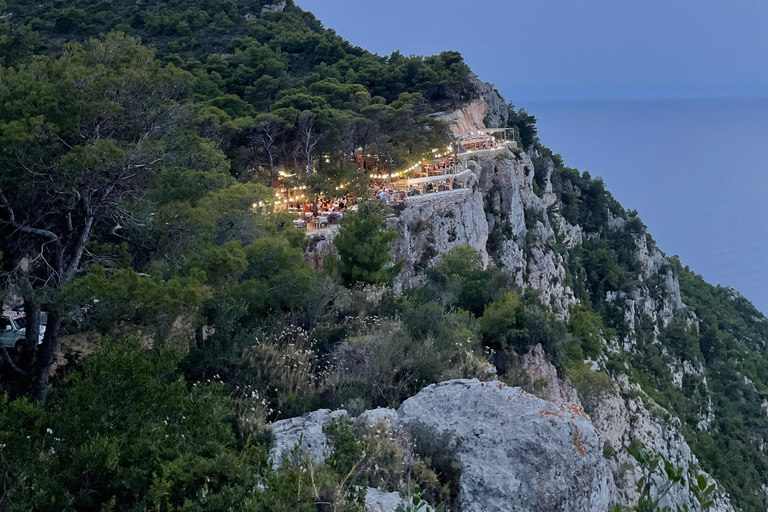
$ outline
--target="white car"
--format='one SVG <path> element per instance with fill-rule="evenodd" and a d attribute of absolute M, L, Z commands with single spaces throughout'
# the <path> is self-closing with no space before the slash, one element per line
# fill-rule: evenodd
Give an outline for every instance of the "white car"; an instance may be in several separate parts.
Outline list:
<path fill-rule="evenodd" d="M 4 348 L 13 348 L 18 353 L 23 352 L 25 345 L 26 323 L 26 315 L 23 313 L 17 313 L 13 313 L 0 316 L 0 346 Z M 38 345 L 42 343 L 43 337 L 45 331 L 45 327 L 41 322 L 38 343 Z"/>

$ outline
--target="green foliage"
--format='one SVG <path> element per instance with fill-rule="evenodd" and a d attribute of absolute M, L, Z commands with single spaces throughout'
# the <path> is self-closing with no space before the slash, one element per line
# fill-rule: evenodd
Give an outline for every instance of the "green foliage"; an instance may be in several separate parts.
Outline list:
<path fill-rule="evenodd" d="M 212 499 L 223 500 L 243 479 L 251 480 L 242 466 L 259 454 L 250 449 L 237 456 L 233 450 L 235 435 L 225 420 L 229 412 L 227 401 L 218 392 L 219 385 L 198 385 L 190 390 L 175 374 L 175 366 L 179 358 L 173 351 L 160 347 L 150 350 L 142 349 L 138 340 L 127 339 L 120 342 L 106 341 L 95 353 L 84 361 L 82 373 L 74 374 L 67 388 L 55 402 L 49 413 L 39 418 L 37 428 L 28 429 L 26 434 L 34 434 L 38 447 L 29 446 L 29 453 L 40 453 L 25 477 L 26 482 L 17 488 L 11 498 L 12 509 L 59 510 L 62 503 L 70 503 L 73 509 L 97 509 L 109 503 L 121 510 L 133 510 L 135 506 L 166 505 L 180 506 L 185 498 L 207 487 Z M 224 464 L 232 466 L 231 483 L 226 485 L 215 468 Z M 159 494 L 157 486 L 162 482 L 164 491 Z"/>
<path fill-rule="evenodd" d="M 194 277 L 174 279 L 165 281 L 149 276 L 143 276 L 131 269 L 122 269 L 107 273 L 102 267 L 94 267 L 86 275 L 71 282 L 64 292 L 65 300 L 71 304 L 91 304 L 88 308 L 88 314 L 83 316 L 82 329 L 108 333 L 121 323 L 152 327 L 161 335 L 168 335 L 179 316 L 194 316 L 205 300 L 211 297 L 211 290 Z"/>
<path fill-rule="evenodd" d="M 400 504 L 394 512 L 426 512 L 428 509 L 429 503 L 421 498 L 421 490 L 419 486 L 415 486 L 410 502 L 404 505 Z M 444 512 L 446 507 L 442 503 L 435 508 L 435 512 Z"/>
<path fill-rule="evenodd" d="M 404 325 L 392 319 L 365 331 L 336 346 L 332 355 L 337 370 L 329 383 L 333 386 L 326 392 L 328 398 L 335 396 L 337 403 L 345 403 L 353 399 L 361 399 L 373 406 L 395 406 L 425 386 L 445 379 L 483 377 L 486 371 L 485 361 L 477 353 L 479 348 L 466 318 L 444 313 L 438 315 L 432 306 L 428 320 L 420 320 L 418 328 L 426 328 L 422 335 L 412 335 L 407 327 L 414 328 L 413 320 L 408 320 L 411 325 Z M 438 332 L 447 336 L 438 337 Z"/>
<path fill-rule="evenodd" d="M 700 320 L 698 334 L 675 325 L 664 336 L 682 357 L 692 360 L 704 360 L 707 366 L 706 377 L 708 384 L 706 388 L 699 383 L 685 382 L 682 390 L 686 407 L 680 407 L 686 415 L 695 416 L 696 401 L 706 399 L 701 392 L 708 393 L 713 405 L 714 421 L 708 434 L 691 429 L 687 437 L 703 468 L 717 479 L 729 493 L 734 504 L 744 510 L 760 510 L 766 506 L 757 491 L 765 482 L 768 460 L 755 444 L 744 440 L 768 437 L 768 422 L 760 405 L 768 389 L 768 369 L 761 340 L 768 339 L 768 330 L 763 315 L 745 299 L 729 288 L 711 286 L 687 268 L 683 268 L 675 258 L 673 262 L 679 279 L 683 301 L 694 310 Z"/>
<path fill-rule="evenodd" d="M 365 461 L 366 453 L 366 448 L 365 444 L 359 440 L 351 422 L 345 419 L 335 419 L 323 428 L 323 432 L 328 436 L 334 447 L 334 451 L 327 460 L 326 463 L 343 478 L 355 472 L 358 466 Z"/>
<path fill-rule="evenodd" d="M 514 128 L 515 139 L 519 141 L 523 149 L 527 150 L 538 142 L 538 137 L 535 117 L 527 113 L 523 107 L 515 111 L 514 105 L 510 102 L 508 105 L 508 118 L 507 127 Z"/>
<path fill-rule="evenodd" d="M 615 451 L 610 442 L 610 440 L 606 440 L 603 446 L 603 457 L 607 459 L 611 459 L 615 457 Z"/>
<path fill-rule="evenodd" d="M 482 268 L 479 255 L 474 249 L 467 245 L 461 245 L 453 248 L 444 254 L 434 269 L 428 269 L 427 274 L 432 286 L 438 290 L 438 294 L 443 304 L 463 309 L 472 313 L 478 317 L 482 316 L 486 306 L 489 302 L 496 298 L 500 291 L 509 286 L 508 277 L 496 267 Z"/>
<path fill-rule="evenodd" d="M 519 295 L 509 291 L 499 300 L 488 305 L 480 321 L 481 334 L 486 344 L 500 348 L 510 348 L 518 352 L 525 352 L 530 346 L 526 338 L 524 324 L 525 319 Z"/>
<path fill-rule="evenodd" d="M 451 509 L 458 508 L 461 472 L 461 466 L 456 455 L 460 446 L 460 441 L 447 432 L 438 433 L 433 429 L 420 423 L 416 423 L 410 427 L 408 432 L 413 444 L 415 453 L 424 463 L 424 468 L 434 475 L 434 479 L 420 478 L 418 473 L 414 475 L 419 483 L 421 494 L 432 503 L 446 503 Z M 414 468 L 414 474 L 418 468 L 418 466 Z"/>
<path fill-rule="evenodd" d="M 589 411 L 604 394 L 614 394 L 613 389 L 613 383 L 611 379 L 605 372 L 592 370 L 589 365 L 579 361 L 573 361 L 566 367 L 566 374 L 570 378 L 574 388 L 578 391 L 584 405 L 585 409 Z"/>
<path fill-rule="evenodd" d="M 231 184 L 231 178 L 228 174 L 203 170 L 194 170 L 178 168 L 164 168 L 153 177 L 151 195 L 152 199 L 160 205 L 176 202 L 189 202 L 193 207 L 199 199 L 201 199 L 210 193 L 221 189 Z"/>
<path fill-rule="evenodd" d="M 49 412 L 41 413 L 38 407 L 22 399 L 9 402 L 7 397 L 0 398 L 0 436 L 4 460 L 13 471 L 3 472 L 3 486 L 11 510 L 62 511 L 62 503 L 74 510 L 189 510 L 198 511 L 243 510 L 257 512 L 280 510 L 314 511 L 316 501 L 335 503 L 339 510 L 360 510 L 355 497 L 346 493 L 336 473 L 324 467 L 314 469 L 314 487 L 305 467 L 289 464 L 279 473 L 271 471 L 265 447 L 247 443 L 238 445 L 237 432 L 232 426 L 232 402 L 222 394 L 222 383 L 197 383 L 188 386 L 175 369 L 181 355 L 165 347 L 142 348 L 139 339 L 128 339 L 119 342 L 107 341 L 84 360 L 82 370 L 71 375 L 66 387 L 54 395 Z"/>
<path fill-rule="evenodd" d="M 6 492 L 16 488 L 21 479 L 34 470 L 35 462 L 29 454 L 46 450 L 43 434 L 46 427 L 42 419 L 43 415 L 37 404 L 23 397 L 16 400 L 10 400 L 8 394 L 2 394 L 0 398 L 0 455 L 4 469 L 0 474 L 0 488 Z"/>
<path fill-rule="evenodd" d="M 711 483 L 704 474 L 698 474 L 695 484 L 691 486 L 692 491 L 702 509 L 706 511 L 714 505 L 713 495 L 716 488 L 715 483 Z"/>
<path fill-rule="evenodd" d="M 571 309 L 570 321 L 568 327 L 571 334 L 582 342 L 582 349 L 585 356 L 594 359 L 602 353 L 602 338 L 608 335 L 603 324 L 602 318 L 582 305 Z"/>
<path fill-rule="evenodd" d="M 496 349 L 511 349 L 520 354 L 524 354 L 533 346 L 541 344 L 546 354 L 553 354 L 555 343 L 564 337 L 563 327 L 556 322 L 549 310 L 542 305 L 534 294 L 525 292 L 522 296 L 515 292 L 507 292 L 486 307 L 485 311 L 479 322 L 481 336 L 486 346 Z"/>
<path fill-rule="evenodd" d="M 349 286 L 356 283 L 375 284 L 390 283 L 396 274 L 400 267 L 396 265 L 387 269 L 384 268 L 391 260 L 389 253 L 391 242 L 396 238 L 397 234 L 394 230 L 388 230 L 385 215 L 387 206 L 380 202 L 366 202 L 360 205 L 358 213 L 346 215 L 342 221 L 338 235 L 334 238 L 334 243 L 339 253 L 340 261 L 338 270 L 341 277 Z"/>
<path fill-rule="evenodd" d="M 402 488 L 403 482 L 417 481 L 420 488 L 417 492 L 420 500 L 431 503 L 445 502 L 458 504 L 461 468 L 456 458 L 458 443 L 449 433 L 438 434 L 432 429 L 419 424 L 414 425 L 403 437 L 397 437 L 391 430 L 387 422 L 383 421 L 368 427 L 355 425 L 347 419 L 338 418 L 327 424 L 323 430 L 333 445 L 333 451 L 326 461 L 327 467 L 332 469 L 342 481 L 358 486 L 367 486 L 393 491 L 406 491 Z M 413 453 L 405 453 L 404 443 L 413 444 Z"/>

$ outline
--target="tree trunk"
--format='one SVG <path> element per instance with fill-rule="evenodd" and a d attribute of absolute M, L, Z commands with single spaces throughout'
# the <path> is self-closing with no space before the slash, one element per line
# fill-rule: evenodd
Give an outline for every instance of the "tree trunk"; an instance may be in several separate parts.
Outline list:
<path fill-rule="evenodd" d="M 195 330 L 195 335 L 196 345 L 198 349 L 204 349 L 205 347 L 205 341 L 203 331 L 203 326 L 198 326 Z"/>
<path fill-rule="evenodd" d="M 275 171 L 274 160 L 271 154 L 271 152 L 269 156 L 270 166 L 270 187 L 274 188 L 275 182 Z"/>
<path fill-rule="evenodd" d="M 47 389 L 50 375 L 50 371 L 58 344 L 58 338 L 61 322 L 59 314 L 55 312 L 49 312 L 46 330 L 41 348 L 38 355 L 37 384 L 37 396 L 41 408 L 44 408 L 47 393 Z"/>
<path fill-rule="evenodd" d="M 24 308 L 26 315 L 26 332 L 25 336 L 26 350 L 31 351 L 37 348 L 39 338 L 40 322 L 40 306 L 34 302 L 28 299 L 25 299 Z"/>

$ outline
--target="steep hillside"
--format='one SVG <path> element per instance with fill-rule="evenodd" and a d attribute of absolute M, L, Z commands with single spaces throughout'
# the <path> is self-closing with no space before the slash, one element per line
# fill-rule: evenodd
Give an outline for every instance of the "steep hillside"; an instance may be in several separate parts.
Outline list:
<path fill-rule="evenodd" d="M 635 211 L 626 211 L 604 188 L 602 181 L 564 166 L 560 158 L 534 138 L 524 153 L 481 156 L 469 165 L 476 178 L 467 198 L 452 197 L 453 204 L 436 201 L 411 204 L 400 217 L 400 241 L 395 244 L 394 256 L 406 262 L 407 279 L 419 279 L 419 271 L 455 245 L 468 244 L 509 274 L 520 287 L 534 289 L 559 319 L 583 322 L 581 307 L 598 314 L 603 324 L 600 350 L 583 351 L 593 366 L 611 377 L 613 391 L 603 392 L 576 370 L 565 368 L 603 438 L 616 448 L 640 441 L 667 457 L 685 459 L 685 465 L 699 466 L 717 478 L 730 493 L 737 509 L 764 510 L 766 411 L 765 348 L 768 320 L 735 290 L 713 286 L 659 250 Z M 630 503 L 634 482 L 619 448 L 614 468 L 617 483 L 622 483 Z M 413 237 L 413 219 L 421 219 L 427 230 Z M 549 361 L 559 364 L 555 349 L 545 352 Z M 488 227 L 472 224 L 484 216 Z M 551 399 L 546 389 L 539 394 Z M 548 386 L 562 386 L 557 380 Z"/>
<path fill-rule="evenodd" d="M 0 6 L 0 274 L 12 339 L 0 349 L 0 510 L 372 511 L 386 503 L 390 511 L 411 494 L 453 510 L 617 510 L 764 511 L 768 505 L 768 320 L 737 292 L 711 285 L 657 247 L 637 213 L 621 207 L 599 179 L 569 167 L 536 136 L 536 119 L 475 77 L 457 52 L 430 56 L 378 56 L 349 44 L 291 1 L 5 1 Z M 457 172 L 434 192 L 383 202 L 380 190 L 409 169 L 450 146 Z M 457 135 L 487 127 L 507 127 L 515 140 L 471 153 L 456 153 Z M 334 202 L 343 221 L 308 237 L 294 211 L 315 207 Z M 47 315 L 45 334 L 35 331 Z"/>

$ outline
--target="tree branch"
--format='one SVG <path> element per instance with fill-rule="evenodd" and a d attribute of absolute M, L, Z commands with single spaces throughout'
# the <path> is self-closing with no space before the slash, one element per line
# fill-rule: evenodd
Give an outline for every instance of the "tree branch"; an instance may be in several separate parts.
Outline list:
<path fill-rule="evenodd" d="M 2 354 L 4 359 L 8 364 L 13 371 L 20 376 L 25 377 L 27 376 L 27 373 L 20 369 L 12 360 L 10 355 L 5 347 L 0 347 L 0 351 Z"/>
<path fill-rule="evenodd" d="M 0 207 L 6 210 L 8 214 L 8 220 L 4 220 L 0 219 L 0 222 L 8 223 L 16 229 L 23 232 L 45 238 L 55 242 L 59 242 L 59 237 L 54 233 L 48 230 L 40 229 L 22 225 L 16 222 L 15 214 L 1 187 L 0 190 L 0 201 L 2 201 Z"/>

